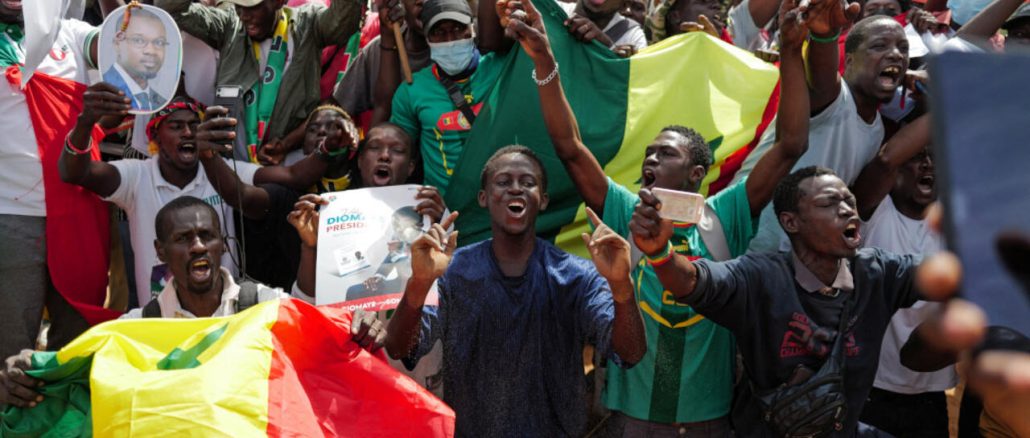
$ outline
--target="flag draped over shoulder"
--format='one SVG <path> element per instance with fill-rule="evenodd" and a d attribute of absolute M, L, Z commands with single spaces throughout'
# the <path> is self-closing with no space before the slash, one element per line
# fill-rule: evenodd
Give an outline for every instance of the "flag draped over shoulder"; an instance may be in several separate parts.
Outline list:
<path fill-rule="evenodd" d="M 613 180 L 632 189 L 639 187 L 640 169 L 646 147 L 666 125 L 683 125 L 697 130 L 713 146 L 715 158 L 701 193 L 713 193 L 726 186 L 774 116 L 778 101 L 778 70 L 751 54 L 702 33 L 692 33 L 669 38 L 628 59 L 619 58 L 599 43 L 585 44 L 575 41 L 562 25 L 566 13 L 552 0 L 539 0 L 534 3 L 543 16 L 551 46 L 560 67 L 560 78 L 578 122 L 583 140 Z M 563 249 L 585 255 L 579 235 L 587 227 L 581 199 L 554 150 L 543 121 L 537 87 L 531 78 L 533 62 L 516 44 L 506 58 L 506 67 L 492 91 L 486 98 L 446 192 L 447 207 L 462 212 L 457 224 L 464 245 L 490 237 L 490 219 L 487 210 L 478 207 L 476 195 L 480 187 L 480 174 L 488 158 L 500 147 L 512 144 L 526 145 L 538 153 L 547 169 L 550 204 L 537 221 L 537 233 L 556 240 Z"/>
<path fill-rule="evenodd" d="M 454 412 L 422 387 L 350 341 L 350 311 L 326 306 L 317 308 L 296 300 L 288 299 L 259 304 L 239 315 L 221 318 L 119 320 L 96 326 L 57 353 L 34 353 L 32 375 L 47 382 L 40 390 L 46 399 L 33 409 L 8 408 L 0 419 L 0 437 L 41 436 L 45 431 L 60 436 L 377 436 L 453 436 Z"/>

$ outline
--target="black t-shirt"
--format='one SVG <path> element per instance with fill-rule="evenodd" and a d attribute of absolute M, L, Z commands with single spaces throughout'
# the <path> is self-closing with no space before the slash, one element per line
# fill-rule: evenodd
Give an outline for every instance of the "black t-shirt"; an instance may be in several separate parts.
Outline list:
<path fill-rule="evenodd" d="M 772 389 L 786 382 L 799 363 L 818 371 L 836 338 L 830 335 L 825 342 L 809 342 L 812 334 L 821 329 L 836 335 L 841 308 L 850 294 L 857 294 L 845 331 L 845 390 L 848 403 L 847 418 L 842 431 L 834 436 L 852 436 L 855 432 L 860 412 L 874 381 L 882 339 L 892 316 L 897 309 L 911 306 L 919 297 L 913 286 L 914 272 L 920 260 L 915 256 L 898 256 L 876 249 L 863 249 L 850 261 L 855 290 L 831 297 L 805 291 L 795 281 L 791 254 L 749 254 L 727 262 L 697 261 L 698 275 L 697 287 L 686 301 L 699 313 L 735 333 L 748 375 L 758 391 Z M 750 437 L 773 436 L 761 417 L 756 401 L 746 396 L 735 408 L 733 418 L 738 435 Z"/>

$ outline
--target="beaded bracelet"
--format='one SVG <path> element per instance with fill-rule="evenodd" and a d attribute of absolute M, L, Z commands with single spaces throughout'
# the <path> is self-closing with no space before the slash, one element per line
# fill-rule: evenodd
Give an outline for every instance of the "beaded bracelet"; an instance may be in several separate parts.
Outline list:
<path fill-rule="evenodd" d="M 671 243 L 667 243 L 665 248 L 660 255 L 656 256 L 646 255 L 645 256 L 649 264 L 654 267 L 660 266 L 665 264 L 672 260 L 674 254 Z"/>
<path fill-rule="evenodd" d="M 81 150 L 72 145 L 70 141 L 70 133 L 66 137 L 64 144 L 64 148 L 72 155 L 84 155 L 89 154 L 93 146 L 93 142 L 91 137 L 89 140 L 89 142 L 86 148 Z"/>
<path fill-rule="evenodd" d="M 816 43 L 822 43 L 826 44 L 833 43 L 837 43 L 842 32 L 839 28 L 834 35 L 827 37 L 821 37 L 817 36 L 812 33 L 809 33 L 809 40 Z"/>

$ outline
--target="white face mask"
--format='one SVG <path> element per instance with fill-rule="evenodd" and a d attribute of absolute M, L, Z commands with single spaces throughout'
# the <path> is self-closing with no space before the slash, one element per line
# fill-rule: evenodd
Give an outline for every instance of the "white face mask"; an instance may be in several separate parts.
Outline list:
<path fill-rule="evenodd" d="M 440 43 L 429 42 L 431 58 L 438 65 L 449 75 L 456 75 L 462 73 L 471 63 L 475 53 L 475 47 L 473 38 Z"/>

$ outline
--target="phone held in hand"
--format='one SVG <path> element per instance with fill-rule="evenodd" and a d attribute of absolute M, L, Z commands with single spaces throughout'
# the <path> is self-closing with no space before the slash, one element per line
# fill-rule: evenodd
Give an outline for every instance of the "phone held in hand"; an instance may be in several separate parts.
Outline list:
<path fill-rule="evenodd" d="M 224 117 L 237 119 L 237 127 L 242 122 L 239 110 L 243 93 L 242 87 L 235 85 L 224 85 L 216 88 L 214 106 L 219 106 L 224 107 L 228 110 Z M 226 127 L 225 131 L 232 131 L 237 130 L 233 127 Z M 231 147 L 232 143 L 226 145 Z"/>
<path fill-rule="evenodd" d="M 658 188 L 653 188 L 652 192 L 658 199 L 661 203 L 660 216 L 664 218 L 687 223 L 695 224 L 701 222 L 705 199 L 702 195 L 695 193 Z"/>

